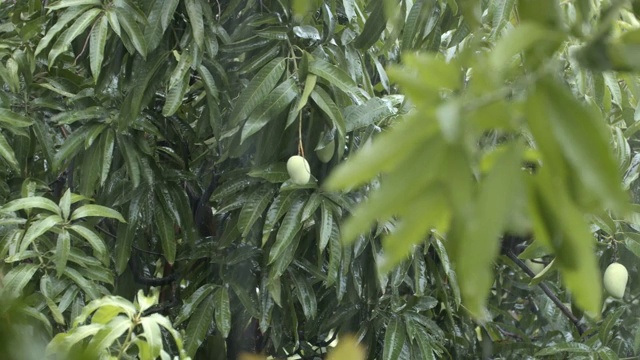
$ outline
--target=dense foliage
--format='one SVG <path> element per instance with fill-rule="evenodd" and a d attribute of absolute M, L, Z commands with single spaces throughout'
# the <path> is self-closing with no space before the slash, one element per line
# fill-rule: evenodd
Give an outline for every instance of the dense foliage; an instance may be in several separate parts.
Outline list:
<path fill-rule="evenodd" d="M 636 1 L 558 0 L 345 0 L 341 1 L 203 0 L 18 0 L 0 2 L 0 251 L 2 274 L 0 348 L 12 359 L 84 357 L 235 359 L 242 351 L 280 357 L 324 356 L 338 334 L 353 333 L 372 359 L 497 358 L 525 357 L 631 359 L 640 352 L 638 268 L 640 219 L 627 198 L 638 199 L 640 104 L 637 44 L 640 31 Z M 601 273 L 613 260 L 627 266 L 631 283 L 621 300 L 608 297 L 601 288 Z M 292 155 L 301 155 L 310 163 L 311 181 L 300 186 L 289 178 L 286 162 Z M 536 276 L 521 259 L 536 259 L 548 266 Z"/>

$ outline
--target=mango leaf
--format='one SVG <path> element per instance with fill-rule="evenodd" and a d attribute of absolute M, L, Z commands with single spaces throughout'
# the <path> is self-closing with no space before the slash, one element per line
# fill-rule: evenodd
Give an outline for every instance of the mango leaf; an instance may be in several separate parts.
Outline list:
<path fill-rule="evenodd" d="M 67 230 L 63 229 L 58 235 L 55 254 L 54 261 L 56 265 L 56 273 L 58 277 L 62 275 L 66 267 L 70 251 L 71 246 L 70 235 Z"/>
<path fill-rule="evenodd" d="M 243 91 L 235 102 L 236 106 L 233 109 L 229 117 L 229 126 L 232 127 L 237 125 L 248 117 L 256 108 L 260 104 L 266 99 L 268 95 L 277 85 L 285 70 L 285 60 L 280 57 L 271 61 L 258 72 Z"/>
<path fill-rule="evenodd" d="M 425 191 L 436 178 L 444 165 L 446 152 L 441 139 L 433 139 L 425 142 L 418 153 L 403 159 L 397 159 L 397 170 L 381 182 L 380 187 L 372 192 L 367 201 L 357 206 L 342 228 L 342 242 L 349 243 L 356 239 L 358 234 L 366 232 L 375 220 L 383 222 L 389 219 L 408 206 Z M 353 158 L 352 166 L 358 169 L 358 155 L 366 152 L 365 148 Z M 332 187 L 332 177 L 330 177 L 325 184 Z M 407 183 L 406 178 L 421 180 Z M 342 175 L 338 166 L 334 174 Z M 418 230 L 414 235 L 418 235 L 427 229 Z M 414 166 L 417 162 L 425 165 L 420 167 Z M 409 251 L 405 246 L 400 252 Z M 424 226 L 430 226 L 427 221 Z M 394 146 L 400 146 L 399 142 Z M 393 152 L 389 148 L 387 152 Z"/>
<path fill-rule="evenodd" d="M 466 227 L 460 238 L 451 238 L 453 251 L 452 255 L 454 260 L 464 303 L 471 313 L 478 318 L 484 317 L 486 302 L 493 280 L 493 262 L 498 254 L 500 246 L 500 237 L 508 223 L 509 218 L 515 199 L 524 194 L 523 183 L 520 166 L 522 150 L 520 146 L 515 146 L 501 155 L 499 159 L 484 179 L 481 180 L 474 215 L 466 221 Z"/>
<path fill-rule="evenodd" d="M 300 220 L 305 201 L 299 198 L 294 201 L 283 219 L 278 231 L 275 242 L 269 253 L 269 259 L 268 264 L 271 264 L 282 255 L 287 248 L 291 247 L 291 244 L 295 237 L 295 236 L 302 227 Z"/>
<path fill-rule="evenodd" d="M 108 266 L 109 262 L 109 255 L 107 251 L 106 246 L 103 240 L 95 232 L 88 228 L 84 226 L 80 225 L 72 225 L 68 228 L 74 231 L 88 242 L 93 249 L 95 254 L 96 258 L 100 259 L 105 266 Z"/>
<path fill-rule="evenodd" d="M 19 114 L 7 109 L 0 108 L 0 125 L 10 128 L 13 127 L 19 128 L 31 126 L 33 121 L 33 120 L 25 116 Z"/>
<path fill-rule="evenodd" d="M 257 132 L 265 126 L 270 121 L 276 118 L 276 116 L 284 111 L 298 94 L 297 86 L 291 77 L 276 87 L 266 98 L 251 114 L 243 126 L 241 138 L 241 143 L 249 137 Z"/>
<path fill-rule="evenodd" d="M 53 227 L 63 222 L 62 218 L 58 215 L 52 215 L 40 220 L 32 222 L 26 231 L 20 245 L 20 252 L 27 250 L 27 249 L 35 239 L 49 231 Z"/>
<path fill-rule="evenodd" d="M 400 354 L 405 343 L 406 339 L 406 334 L 403 323 L 395 317 L 391 317 L 385 331 L 383 353 L 382 360 L 394 360 L 400 358 Z"/>
<path fill-rule="evenodd" d="M 88 5 L 76 5 L 72 6 L 63 12 L 52 27 L 49 29 L 45 35 L 39 42 L 34 53 L 35 53 L 36 57 L 40 52 L 46 48 L 57 34 L 69 23 L 75 19 L 81 14 L 88 10 L 91 6 L 96 4 L 90 4 Z M 96 1 L 91 0 L 92 3 L 95 3 Z M 98 4 L 101 1 L 97 0 Z"/>
<path fill-rule="evenodd" d="M 79 36 L 93 23 L 95 19 L 102 11 L 96 8 L 93 8 L 86 11 L 76 19 L 74 23 L 61 35 L 53 46 L 48 55 L 49 68 L 53 65 L 58 56 L 64 52 L 67 51 L 73 40 Z"/>
<path fill-rule="evenodd" d="M 344 111 L 344 115 L 346 128 L 346 132 L 350 132 L 370 125 L 375 125 L 389 116 L 394 114 L 395 110 L 388 101 L 376 97 L 368 100 L 365 104 L 359 105 L 354 105 L 347 107 Z"/>
<path fill-rule="evenodd" d="M 318 230 L 319 234 L 318 239 L 318 245 L 320 253 L 323 253 L 325 249 L 328 244 L 331 234 L 332 228 L 334 225 L 333 213 L 331 209 L 323 198 L 320 205 L 320 222 L 318 225 Z"/>
<path fill-rule="evenodd" d="M 125 333 L 132 326 L 132 322 L 129 318 L 122 316 L 117 316 L 106 325 L 101 328 L 91 339 L 87 347 L 86 353 L 91 354 L 98 354 L 103 352 Z"/>
<path fill-rule="evenodd" d="M 106 43 L 108 32 L 108 18 L 103 14 L 96 23 L 90 33 L 90 47 L 89 51 L 90 57 L 90 66 L 93 77 L 95 83 L 97 83 L 104 58 L 104 48 Z"/>
<path fill-rule="evenodd" d="M 368 3 L 370 4 L 371 12 L 365 23 L 364 28 L 358 37 L 354 41 L 354 45 L 358 48 L 363 49 L 367 49 L 375 44 L 386 27 L 387 20 L 385 14 L 384 0 L 374 0 Z"/>
<path fill-rule="evenodd" d="M 346 162 L 335 168 L 323 185 L 328 190 L 337 191 L 360 186 L 381 172 L 388 172 L 394 169 L 404 159 L 410 156 L 416 148 L 422 146 L 430 135 L 434 134 L 437 128 L 435 123 L 424 124 L 421 118 L 411 117 L 395 126 L 393 130 L 381 135 L 369 146 L 364 147 Z"/>
<path fill-rule="evenodd" d="M 87 204 L 75 209 L 71 215 L 71 221 L 87 217 L 99 217 L 112 218 L 117 220 L 121 222 L 126 222 L 120 213 L 110 208 L 104 206 L 92 204 Z"/>
<path fill-rule="evenodd" d="M 272 232 L 275 228 L 276 223 L 284 216 L 291 207 L 291 203 L 300 199 L 302 195 L 297 191 L 281 192 L 273 201 L 267 211 L 263 230 L 262 247 L 267 242 Z"/>
<path fill-rule="evenodd" d="M 3 278 L 2 297 L 9 301 L 20 297 L 23 289 L 28 283 L 38 269 L 38 264 L 20 264 L 8 272 Z"/>
<path fill-rule="evenodd" d="M 203 13 L 202 6 L 200 0 L 185 0 L 185 5 L 187 13 L 189 19 L 189 23 L 195 42 L 200 49 L 204 49 L 204 28 Z"/>
<path fill-rule="evenodd" d="M 155 212 L 155 224 L 159 235 L 164 257 L 169 264 L 173 264 L 175 262 L 177 249 L 177 242 L 175 236 L 175 225 L 173 219 L 162 207 L 158 207 Z"/>
<path fill-rule="evenodd" d="M 305 84 L 302 95 L 301 95 L 295 108 L 295 112 L 298 112 L 304 108 L 308 101 L 308 98 L 312 91 L 315 87 L 317 79 L 317 76 L 313 74 L 308 74 L 305 80 Z"/>
<path fill-rule="evenodd" d="M 143 34 L 134 17 L 130 12 L 123 8 L 119 7 L 115 7 L 113 8 L 117 16 L 118 22 L 121 24 L 136 50 L 142 57 L 146 59 L 147 53 L 147 49 L 145 41 Z"/>
<path fill-rule="evenodd" d="M 150 354 L 151 358 L 157 358 L 160 354 L 160 352 L 163 346 L 163 340 L 159 325 L 151 318 L 147 317 L 143 317 L 140 321 L 143 329 L 142 335 L 146 340 L 150 347 Z"/>
<path fill-rule="evenodd" d="M 361 103 L 364 102 L 365 98 L 355 82 L 344 70 L 324 60 L 315 58 L 309 62 L 309 72 L 318 76 L 326 80 L 330 84 L 336 86 L 346 94 L 354 98 L 357 103 Z"/>
<path fill-rule="evenodd" d="M 228 289 L 225 287 L 220 287 L 214 295 L 214 301 L 216 310 L 215 313 L 215 320 L 217 329 L 219 330 L 224 338 L 227 338 L 231 329 L 231 314 L 229 296 Z"/>
<path fill-rule="evenodd" d="M 264 179 L 272 183 L 282 183 L 286 181 L 290 178 L 286 168 L 286 163 L 282 162 L 278 162 L 254 168 L 246 174 L 249 176 Z"/>
<path fill-rule="evenodd" d="M 296 295 L 301 305 L 306 318 L 310 320 L 315 318 L 317 311 L 317 301 L 316 296 L 311 285 L 306 278 L 301 277 L 294 271 L 289 271 L 295 290 Z"/>
<path fill-rule="evenodd" d="M 620 185 L 620 174 L 610 146 L 609 133 L 603 120 L 595 113 L 577 101 L 570 91 L 557 85 L 553 80 L 544 79 L 537 90 L 544 98 L 550 119 L 551 130 L 563 152 L 588 189 L 599 196 L 599 200 L 608 208 L 620 211 L 627 202 L 627 197 Z"/>
<path fill-rule="evenodd" d="M 556 262 L 560 268 L 564 283 L 571 292 L 577 305 L 581 308 L 592 313 L 597 317 L 600 315 L 602 300 L 602 290 L 601 275 L 597 264 L 597 260 L 592 248 L 595 241 L 585 221 L 583 213 L 571 200 L 567 191 L 558 191 L 558 179 L 550 174 L 548 168 L 542 168 L 529 195 L 530 216 L 532 217 L 533 227 L 535 237 L 556 254 Z"/>
<path fill-rule="evenodd" d="M 270 185 L 265 185 L 256 189 L 246 200 L 239 215 L 238 227 L 242 232 L 242 236 L 245 237 L 249 234 L 253 226 L 263 214 L 272 199 L 276 190 L 277 189 Z"/>
<path fill-rule="evenodd" d="M 100 6 L 102 5 L 100 0 L 61 0 L 48 5 L 46 7 L 50 10 L 57 10 L 65 8 L 86 5 Z"/>
<path fill-rule="evenodd" d="M 12 166 L 14 170 L 19 170 L 19 164 L 13 149 L 9 144 L 5 136 L 0 132 L 0 156 Z"/>
<path fill-rule="evenodd" d="M 184 301 L 184 303 L 180 309 L 180 311 L 176 317 L 174 322 L 175 326 L 177 326 L 187 319 L 193 315 L 194 311 L 198 308 L 199 304 L 211 294 L 215 288 L 213 284 L 207 284 L 200 287 L 189 296 L 189 298 Z"/>
<path fill-rule="evenodd" d="M 535 353 L 535 356 L 543 356 L 566 353 L 575 354 L 587 355 L 591 353 L 591 349 L 586 345 L 581 343 L 571 342 L 569 343 L 562 343 L 549 347 L 547 347 L 542 350 Z"/>
<path fill-rule="evenodd" d="M 185 345 L 185 349 L 189 355 L 193 357 L 196 351 L 206 336 L 214 316 L 215 303 L 212 295 L 209 295 L 200 303 L 194 313 L 190 318 L 186 332 L 189 336 L 186 338 Z"/>
<path fill-rule="evenodd" d="M 14 212 L 19 210 L 36 208 L 48 210 L 49 211 L 60 216 L 62 215 L 61 208 L 60 210 L 59 206 L 49 199 L 43 197 L 37 196 L 32 196 L 14 200 L 7 203 L 1 209 L 6 212 Z"/>
<path fill-rule="evenodd" d="M 136 225 L 135 223 L 120 223 L 118 226 L 118 233 L 119 235 L 116 239 L 114 247 L 115 248 L 114 253 L 115 269 L 117 274 L 121 275 L 125 270 L 129 261 L 134 240 Z"/>

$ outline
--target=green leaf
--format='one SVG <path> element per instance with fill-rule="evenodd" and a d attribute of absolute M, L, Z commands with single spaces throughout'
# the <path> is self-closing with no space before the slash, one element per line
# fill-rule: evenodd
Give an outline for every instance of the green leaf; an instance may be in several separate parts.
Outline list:
<path fill-rule="evenodd" d="M 301 305 L 306 318 L 310 320 L 314 319 L 317 313 L 317 303 L 316 296 L 310 283 L 304 278 L 300 276 L 294 271 L 289 271 L 295 290 L 296 295 Z"/>
<path fill-rule="evenodd" d="M 278 231 L 275 242 L 269 253 L 269 259 L 268 263 L 271 264 L 284 253 L 285 249 L 291 246 L 293 240 L 300 229 L 301 229 L 302 225 L 300 221 L 302 212 L 305 202 L 303 199 L 298 198 L 294 201 L 283 219 Z"/>
<path fill-rule="evenodd" d="M 295 200 L 300 199 L 300 193 L 296 191 L 281 192 L 272 202 L 267 212 L 263 229 L 262 247 L 264 246 L 268 240 L 277 223 L 286 213 L 290 208 L 290 204 Z"/>
<path fill-rule="evenodd" d="M 318 245 L 320 253 L 323 253 L 328 243 L 331 236 L 332 229 L 334 225 L 333 213 L 324 198 L 321 202 L 320 207 L 321 211 L 320 222 L 318 226 L 319 235 L 318 240 Z"/>
<path fill-rule="evenodd" d="M 63 229 L 58 235 L 54 259 L 56 266 L 56 273 L 59 278 L 62 275 L 66 267 L 70 251 L 71 246 L 70 235 L 68 231 Z"/>
<path fill-rule="evenodd" d="M 114 9 L 117 16 L 118 21 L 122 26 L 129 37 L 135 48 L 142 57 L 146 59 L 147 54 L 147 50 L 145 40 L 142 32 L 136 21 L 132 15 L 123 8 L 115 7 Z"/>
<path fill-rule="evenodd" d="M 591 192 L 598 195 L 600 200 L 606 208 L 620 210 L 627 202 L 627 197 L 620 185 L 620 174 L 610 146 L 609 132 L 601 118 L 595 113 L 577 101 L 568 89 L 562 88 L 552 80 L 546 79 L 541 82 L 538 92 L 543 97 L 550 119 L 551 131 L 568 160 L 579 175 L 581 180 Z"/>
<path fill-rule="evenodd" d="M 133 244 L 135 234 L 136 224 L 132 223 L 129 224 L 123 223 L 118 224 L 118 232 L 119 236 L 117 236 L 114 247 L 114 253 L 115 269 L 117 274 L 121 275 L 125 270 L 129 261 Z"/>
<path fill-rule="evenodd" d="M 337 150 L 338 150 L 337 157 L 341 158 L 344 152 L 346 132 L 345 122 L 342 114 L 340 110 L 328 93 L 318 86 L 311 92 L 311 97 L 315 104 L 328 116 L 332 123 L 332 127 L 336 129 L 337 133 L 335 137 L 338 141 Z"/>
<path fill-rule="evenodd" d="M 203 13 L 202 6 L 200 0 L 185 0 L 185 5 L 187 12 L 189 20 L 189 24 L 194 38 L 197 45 L 200 49 L 204 49 L 204 28 Z"/>
<path fill-rule="evenodd" d="M 364 102 L 365 98 L 355 82 L 344 70 L 323 60 L 314 58 L 309 64 L 309 72 L 318 76 L 326 80 L 328 83 L 337 87 L 350 97 L 353 97 L 356 102 L 360 103 Z"/>
<path fill-rule="evenodd" d="M 191 317 L 195 310 L 203 300 L 211 294 L 215 288 L 213 284 L 207 284 L 200 287 L 189 296 L 189 298 L 185 300 L 178 314 L 175 319 L 174 324 L 177 326 L 190 317 Z"/>
<path fill-rule="evenodd" d="M 20 264 L 8 272 L 3 278 L 2 297 L 9 301 L 20 297 L 23 289 L 28 283 L 38 269 L 38 264 Z"/>
<path fill-rule="evenodd" d="M 379 98 L 370 98 L 365 104 L 350 106 L 345 109 L 344 114 L 346 126 L 346 131 L 350 132 L 373 124 L 376 125 L 387 117 L 392 115 L 396 112 L 393 107 L 389 102 Z"/>
<path fill-rule="evenodd" d="M 193 357 L 203 341 L 213 320 L 214 314 L 215 303 L 212 295 L 209 295 L 205 300 L 201 302 L 194 313 L 191 317 L 188 325 L 186 331 L 188 335 L 185 342 L 185 349 L 190 356 Z"/>
<path fill-rule="evenodd" d="M 493 282 L 493 262 L 499 253 L 500 245 L 500 237 L 508 224 L 510 214 L 517 199 L 525 193 L 522 177 L 521 162 L 522 150 L 518 145 L 510 148 L 502 154 L 488 174 L 480 183 L 476 206 L 473 216 L 466 221 L 466 227 L 460 237 L 451 239 L 453 251 L 452 256 L 454 260 L 464 303 L 471 313 L 478 318 L 484 316 L 486 301 Z"/>
<path fill-rule="evenodd" d="M 317 76 L 313 74 L 308 74 L 305 80 L 305 85 L 301 96 L 294 111 L 298 112 L 304 108 L 308 101 L 308 98 L 312 91 L 315 87 L 317 79 Z"/>
<path fill-rule="evenodd" d="M 278 57 L 267 64 L 258 72 L 236 100 L 235 105 L 229 117 L 229 127 L 235 126 L 245 119 L 266 99 L 268 95 L 277 85 L 285 70 L 286 63 L 284 58 Z"/>
<path fill-rule="evenodd" d="M 163 347 L 163 340 L 161 332 L 158 323 L 151 318 L 147 317 L 143 317 L 140 321 L 143 329 L 142 335 L 150 346 L 150 355 L 153 360 L 158 357 Z"/>
<path fill-rule="evenodd" d="M 46 35 L 42 38 L 38 44 L 34 53 L 36 56 L 49 45 L 53 38 L 70 22 L 78 18 L 78 16 L 88 10 L 92 6 L 72 6 L 72 7 L 63 12 L 63 13 L 57 20 L 53 26 L 47 31 Z"/>
<path fill-rule="evenodd" d="M 1 209 L 6 212 L 13 212 L 21 210 L 28 209 L 37 208 L 47 210 L 51 212 L 60 216 L 62 215 L 60 207 L 52 201 L 46 198 L 38 196 L 32 196 L 14 200 L 7 203 Z"/>
<path fill-rule="evenodd" d="M 62 218 L 58 215 L 51 215 L 41 220 L 37 221 L 31 223 L 29 227 L 26 231 L 20 245 L 20 252 L 27 250 L 27 249 L 35 239 L 49 231 L 51 228 L 59 224 L 63 223 Z"/>
<path fill-rule="evenodd" d="M 31 126 L 33 122 L 33 120 L 25 116 L 19 114 L 7 109 L 0 108 L 0 124 L 3 127 L 10 127 L 8 128 L 14 127 L 19 128 Z"/>
<path fill-rule="evenodd" d="M 411 117 L 396 125 L 392 130 L 381 135 L 369 146 L 363 148 L 344 163 L 335 168 L 323 185 L 326 189 L 335 191 L 360 186 L 381 172 L 389 172 L 395 169 L 398 164 L 412 154 L 414 150 L 426 143 L 426 139 L 435 132 L 435 123 L 425 124 L 423 118 Z"/>
<path fill-rule="evenodd" d="M 289 78 L 275 88 L 266 98 L 251 114 L 243 126 L 241 138 L 241 144 L 250 136 L 254 134 L 264 127 L 268 122 L 275 119 L 277 115 L 284 111 L 298 94 L 296 82 L 291 78 Z"/>
<path fill-rule="evenodd" d="M 9 144 L 5 136 L 0 132 L 0 157 L 4 158 L 15 170 L 19 171 L 20 166 L 14 152 L 13 148 Z"/>
<path fill-rule="evenodd" d="M 580 343 L 570 342 L 572 343 L 562 343 L 549 347 L 547 347 L 542 350 L 535 353 L 535 356 L 542 356 L 558 354 L 566 353 L 587 355 L 591 353 L 591 349 L 587 345 Z"/>
<path fill-rule="evenodd" d="M 396 317 L 392 317 L 389 322 L 385 330 L 383 354 L 382 359 L 385 360 L 392 360 L 399 359 L 403 347 L 406 340 L 406 334 L 404 328 L 403 323 L 399 321 Z"/>
<path fill-rule="evenodd" d="M 583 212 L 572 202 L 567 191 L 558 191 L 557 177 L 551 175 L 548 168 L 543 167 L 537 176 L 535 186 L 530 192 L 529 204 L 535 238 L 543 243 L 546 247 L 554 250 L 556 262 L 559 265 L 564 283 L 571 292 L 576 304 L 581 308 L 592 313 L 596 318 L 600 315 L 602 304 L 602 291 L 601 276 L 593 249 L 594 239 L 585 221 Z"/>
<path fill-rule="evenodd" d="M 70 136 L 66 138 L 63 144 L 54 155 L 52 167 L 54 172 L 56 172 L 60 170 L 78 154 L 84 147 L 84 142 L 90 133 L 95 129 L 102 126 L 100 125 L 88 125 L 80 128 L 73 132 Z"/>
<path fill-rule="evenodd" d="M 75 220 L 80 219 L 87 217 L 102 217 L 115 219 L 121 222 L 126 222 L 120 213 L 110 208 L 104 206 L 92 204 L 88 204 L 80 207 L 74 210 L 71 216 L 71 221 Z"/>
<path fill-rule="evenodd" d="M 409 207 L 413 206 L 417 209 L 421 209 L 427 199 L 421 197 L 422 194 L 440 204 L 438 193 L 440 189 L 429 188 L 441 172 L 447 161 L 452 162 L 444 156 L 453 154 L 453 149 L 445 148 L 441 138 L 430 140 L 425 140 L 421 149 L 416 153 L 409 157 L 397 159 L 397 168 L 381 184 L 379 189 L 372 191 L 367 201 L 358 205 L 342 227 L 342 242 L 349 243 L 356 239 L 358 234 L 366 232 L 376 220 L 383 222 L 402 211 L 412 213 Z M 397 249 L 399 254 L 408 251 L 407 247 L 416 240 L 413 236 L 419 237 L 426 230 L 425 227 L 437 225 L 426 222 L 420 222 L 412 217 L 410 221 L 422 223 L 418 229 L 411 229 L 411 225 L 407 226 L 407 230 L 413 235 L 409 242 Z M 353 158 L 351 167 L 358 168 L 358 155 L 366 152 L 365 148 Z M 407 182 L 406 179 L 421 179 L 418 181 Z M 395 264 L 398 258 L 388 264 Z M 413 205 L 414 199 L 420 199 Z M 414 164 L 425 164 L 419 167 Z M 393 152 L 389 148 L 386 152 Z M 429 211 L 429 215 L 436 215 Z M 339 167 L 334 174 L 339 172 Z M 331 176 L 326 182 L 331 181 Z"/>
<path fill-rule="evenodd" d="M 48 63 L 50 68 L 53 65 L 58 56 L 64 52 L 67 51 L 72 41 L 82 34 L 94 21 L 97 16 L 102 13 L 102 9 L 93 8 L 86 11 L 81 15 L 75 21 L 56 41 L 48 55 Z"/>
<path fill-rule="evenodd" d="M 104 50 L 108 33 L 108 20 L 106 15 L 102 15 L 96 23 L 91 31 L 90 38 L 90 46 L 89 50 L 90 58 L 90 66 L 94 81 L 94 83 L 97 83 L 104 58 Z"/>
<path fill-rule="evenodd" d="M 242 232 L 242 236 L 243 238 L 247 237 L 253 226 L 263 214 L 265 210 L 273 198 L 276 188 L 270 185 L 265 185 L 258 188 L 246 199 L 241 211 L 240 211 L 238 223 L 238 227 Z"/>
<path fill-rule="evenodd" d="M 434 1 L 419 0 L 414 3 L 407 16 L 403 30 L 403 35 L 401 43 L 401 49 L 404 51 L 415 48 L 414 42 L 415 42 L 417 35 L 422 31 L 420 25 L 424 25 L 420 18 L 424 18 L 424 15 L 430 13 L 435 3 Z M 425 12 L 425 5 L 429 7 Z"/>
<path fill-rule="evenodd" d="M 175 237 L 174 222 L 170 215 L 165 212 L 162 207 L 156 207 L 154 222 L 157 228 L 160 239 L 164 257 L 169 264 L 173 264 L 176 258 L 177 242 Z"/>
<path fill-rule="evenodd" d="M 166 96 L 166 101 L 163 107 L 162 112 L 162 116 L 168 117 L 176 113 L 180 107 L 183 103 L 185 94 L 188 88 L 189 76 L 190 75 L 186 74 L 182 78 L 177 81 L 169 90 Z"/>
<path fill-rule="evenodd" d="M 98 292 L 98 288 L 90 281 L 84 277 L 76 270 L 68 266 L 64 270 L 64 275 L 73 281 L 87 296 L 90 300 L 94 300 L 99 298 L 100 296 Z"/>
<path fill-rule="evenodd" d="M 225 287 L 220 287 L 214 295 L 214 301 L 216 310 L 215 313 L 215 318 L 216 326 L 221 333 L 225 340 L 229 335 L 231 328 L 231 313 L 229 297 L 228 289 Z"/>
<path fill-rule="evenodd" d="M 506 24 L 510 22 L 512 12 L 514 8 L 515 0 L 498 0 L 492 2 L 489 6 L 489 14 L 491 21 L 491 37 L 495 38 L 504 28 Z"/>
<path fill-rule="evenodd" d="M 386 27 L 387 20 L 385 14 L 384 0 L 373 0 L 368 4 L 371 8 L 371 12 L 365 23 L 364 28 L 358 37 L 354 41 L 354 45 L 358 48 L 363 49 L 367 49 L 375 44 Z"/>
<path fill-rule="evenodd" d="M 88 345 L 87 350 L 87 354 L 100 354 L 108 348 L 128 330 L 134 325 L 129 318 L 122 316 L 117 316 L 104 327 L 94 335 Z"/>
<path fill-rule="evenodd" d="M 72 225 L 68 227 L 75 232 L 87 241 L 94 251 L 96 258 L 100 259 L 105 266 L 109 266 L 109 255 L 106 246 L 104 242 L 100 236 L 90 229 L 84 226 L 80 225 Z"/>
<path fill-rule="evenodd" d="M 102 4 L 100 0 L 61 0 L 54 3 L 46 6 L 50 10 L 58 10 L 63 8 L 74 7 L 85 5 L 101 6 Z"/>
<path fill-rule="evenodd" d="M 59 202 L 59 207 L 62 214 L 63 219 L 68 220 L 69 218 L 70 213 L 71 209 L 71 193 L 70 189 L 67 189 L 61 198 Z"/>
<path fill-rule="evenodd" d="M 278 162 L 269 164 L 259 167 L 253 169 L 247 173 L 248 176 L 253 177 L 264 179 L 271 183 L 282 183 L 286 181 L 290 178 L 286 168 L 286 163 L 282 162 Z"/>

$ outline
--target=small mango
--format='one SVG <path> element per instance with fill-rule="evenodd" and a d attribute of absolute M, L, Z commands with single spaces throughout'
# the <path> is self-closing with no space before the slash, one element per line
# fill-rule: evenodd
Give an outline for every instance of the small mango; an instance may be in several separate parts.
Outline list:
<path fill-rule="evenodd" d="M 606 291 L 613 297 L 621 299 L 624 295 L 628 279 L 628 272 L 625 266 L 619 263 L 615 262 L 608 266 L 604 273 L 604 286 Z"/>
<path fill-rule="evenodd" d="M 307 183 L 310 179 L 311 173 L 309 164 L 306 159 L 299 155 L 295 155 L 290 157 L 287 162 L 287 170 L 289 175 L 292 182 L 299 185 L 303 185 Z"/>

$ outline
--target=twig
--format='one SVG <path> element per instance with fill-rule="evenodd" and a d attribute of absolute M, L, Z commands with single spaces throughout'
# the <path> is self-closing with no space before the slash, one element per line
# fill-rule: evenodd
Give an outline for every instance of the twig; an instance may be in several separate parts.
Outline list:
<path fill-rule="evenodd" d="M 551 289 L 544 283 L 540 282 L 538 285 L 547 296 L 574 325 L 577 329 L 579 334 L 582 335 L 586 329 L 579 323 L 579 319 L 572 313 L 570 309 L 565 306 Z M 528 268 L 526 264 L 521 260 L 510 250 L 506 252 L 507 256 L 515 263 L 528 275 L 532 278 L 536 276 L 536 275 L 532 270 Z"/>

